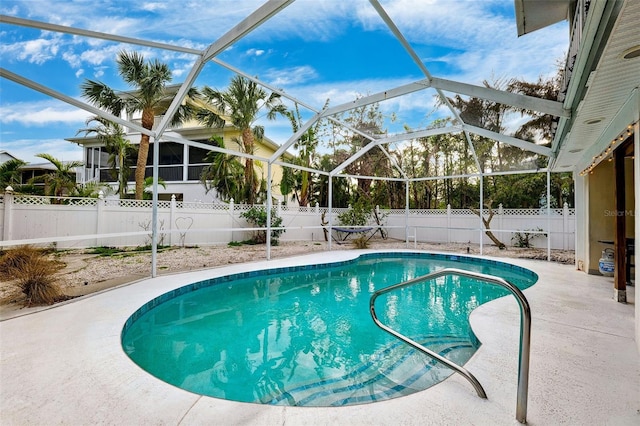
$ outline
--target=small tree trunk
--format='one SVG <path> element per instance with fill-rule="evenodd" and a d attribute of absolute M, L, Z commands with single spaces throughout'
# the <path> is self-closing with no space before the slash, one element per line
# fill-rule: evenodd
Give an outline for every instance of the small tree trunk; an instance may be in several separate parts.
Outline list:
<path fill-rule="evenodd" d="M 244 176 L 247 194 L 247 203 L 252 206 L 255 202 L 257 189 L 257 184 L 255 180 L 254 171 L 254 162 L 252 158 L 246 158 Z M 242 136 L 245 153 L 249 154 L 253 154 L 254 150 L 254 144 L 252 130 L 248 127 L 242 130 Z"/>
<path fill-rule="evenodd" d="M 499 240 L 490 230 L 490 223 L 495 213 L 491 207 L 491 202 L 489 202 L 484 205 L 489 209 L 489 215 L 488 219 L 485 219 L 481 211 L 472 207 L 468 208 L 481 218 L 486 229 L 485 233 L 494 243 L 501 250 L 506 248 L 506 245 Z"/>
<path fill-rule="evenodd" d="M 135 200 L 142 200 L 144 193 L 144 182 L 150 142 L 149 136 L 142 133 L 139 147 L 135 175 Z M 155 119 L 153 109 L 149 110 L 144 110 L 142 114 L 142 126 L 146 129 L 151 130 Z M 158 149 L 157 145 L 155 149 Z"/>

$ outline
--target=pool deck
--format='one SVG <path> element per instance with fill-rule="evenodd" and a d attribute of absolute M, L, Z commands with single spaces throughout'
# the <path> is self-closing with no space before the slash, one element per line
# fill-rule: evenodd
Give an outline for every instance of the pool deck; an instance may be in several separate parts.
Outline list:
<path fill-rule="evenodd" d="M 366 251 L 348 250 L 327 252 L 270 261 L 262 261 L 144 280 L 57 306 L 0 322 L 0 425 L 102 424 L 133 425 L 141 424 L 196 425 L 204 424 L 245 425 L 511 425 L 515 423 L 519 325 L 519 309 L 513 297 L 505 297 L 481 306 L 472 313 L 471 320 L 474 331 L 483 344 L 465 367 L 476 376 L 487 392 L 488 400 L 479 398 L 469 383 L 457 375 L 430 389 L 405 397 L 373 404 L 333 408 L 267 406 L 232 402 L 193 394 L 165 383 L 144 372 L 125 355 L 120 345 L 120 333 L 127 318 L 139 307 L 154 297 L 179 286 L 217 276 L 260 269 L 346 260 Z M 524 292 L 531 305 L 533 320 L 527 421 L 533 425 L 640 425 L 640 359 L 634 339 L 634 287 L 628 287 L 629 305 L 613 302 L 612 278 L 586 275 L 569 265 L 517 259 L 497 259 L 531 269 L 540 275 L 539 282 Z"/>

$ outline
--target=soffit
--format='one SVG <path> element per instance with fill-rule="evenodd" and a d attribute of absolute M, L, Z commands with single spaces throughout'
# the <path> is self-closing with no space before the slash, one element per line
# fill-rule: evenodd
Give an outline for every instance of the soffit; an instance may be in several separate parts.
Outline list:
<path fill-rule="evenodd" d="M 622 55 L 625 50 L 640 43 L 640 1 L 627 0 L 620 13 L 596 69 L 587 81 L 588 86 L 585 96 L 573 113 L 572 127 L 562 144 L 552 171 L 580 171 L 590 163 L 593 157 L 603 151 L 611 141 L 610 132 L 621 133 L 625 128 L 611 129 L 610 125 L 633 92 L 640 84 L 640 58 L 623 59 Z M 600 121 L 589 125 L 596 120 Z"/>
<path fill-rule="evenodd" d="M 518 37 L 523 35 L 567 19 L 570 0 L 515 0 L 516 19 L 518 32 Z"/>

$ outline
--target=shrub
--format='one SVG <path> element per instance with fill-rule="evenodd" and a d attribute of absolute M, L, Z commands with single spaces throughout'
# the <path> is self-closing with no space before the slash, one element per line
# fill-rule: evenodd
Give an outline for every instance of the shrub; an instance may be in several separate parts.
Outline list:
<path fill-rule="evenodd" d="M 0 275 L 7 279 L 16 280 L 17 284 L 25 295 L 27 306 L 40 305 L 44 304 L 49 305 L 59 300 L 63 297 L 56 283 L 55 275 L 60 266 L 54 261 L 47 258 L 45 251 L 28 246 L 23 246 L 5 252 L 0 259 Z"/>
<path fill-rule="evenodd" d="M 532 243 L 535 238 L 543 236 L 546 236 L 546 234 L 541 234 L 537 233 L 533 234 L 526 232 L 529 231 L 539 231 L 537 232 L 544 231 L 540 227 L 533 230 L 526 230 L 522 233 L 517 231 L 511 239 L 515 247 L 524 248 L 532 248 Z"/>
<path fill-rule="evenodd" d="M 338 220 L 341 225 L 346 226 L 366 226 L 369 222 L 370 217 L 372 216 L 373 210 L 372 206 L 361 197 L 358 201 L 357 201 L 345 212 L 338 215 Z"/>
<path fill-rule="evenodd" d="M 263 228 L 267 226 L 267 213 L 265 207 L 253 207 L 239 215 L 242 217 L 255 227 Z M 256 243 L 261 244 L 266 242 L 266 230 L 260 230 L 258 231 L 254 231 L 253 239 Z M 282 218 L 278 216 L 276 210 L 272 208 L 271 215 L 271 227 L 280 227 L 282 223 Z M 278 237 L 285 231 L 281 229 L 273 229 L 271 232 L 271 241 L 273 245 L 278 245 L 279 242 Z"/>
<path fill-rule="evenodd" d="M 365 249 L 369 247 L 369 239 L 365 236 L 363 235 L 359 237 L 354 239 L 353 238 L 353 243 L 356 248 L 361 249 Z"/>

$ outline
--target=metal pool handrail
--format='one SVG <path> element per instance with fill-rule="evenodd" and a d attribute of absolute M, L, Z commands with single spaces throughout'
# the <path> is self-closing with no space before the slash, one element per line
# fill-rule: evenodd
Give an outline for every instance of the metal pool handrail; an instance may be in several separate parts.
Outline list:
<path fill-rule="evenodd" d="M 370 313 L 376 325 L 394 336 L 450 368 L 464 377 L 473 385 L 479 397 L 487 398 L 486 393 L 476 378 L 464 368 L 456 364 L 385 325 L 380 322 L 375 311 L 375 302 L 378 296 L 394 290 L 437 278 L 447 275 L 454 275 L 463 276 L 498 285 L 510 291 L 515 297 L 519 305 L 521 316 L 519 361 L 517 395 L 516 418 L 520 423 L 526 423 L 530 348 L 531 315 L 529 303 L 521 290 L 507 281 L 499 277 L 452 268 L 447 268 L 375 291 L 370 298 Z"/>

